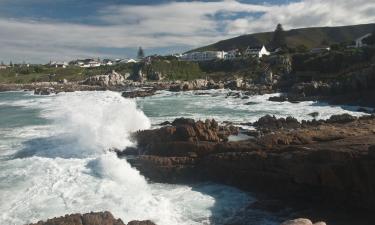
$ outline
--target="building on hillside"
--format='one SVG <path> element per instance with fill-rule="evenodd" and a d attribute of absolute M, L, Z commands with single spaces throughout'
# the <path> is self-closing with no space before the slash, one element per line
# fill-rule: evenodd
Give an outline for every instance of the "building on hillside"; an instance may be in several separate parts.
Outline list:
<path fill-rule="evenodd" d="M 227 60 L 232 60 L 237 58 L 241 56 L 241 54 L 239 50 L 238 49 L 234 49 L 229 51 L 224 55 L 224 59 Z"/>
<path fill-rule="evenodd" d="M 265 55 L 267 56 L 271 54 L 266 48 L 264 45 L 261 47 L 256 47 L 254 48 L 249 46 L 245 51 L 245 56 L 249 56 L 261 58 Z"/>
<path fill-rule="evenodd" d="M 330 47 L 319 47 L 317 48 L 312 48 L 310 51 L 310 53 L 317 54 L 330 51 Z"/>
<path fill-rule="evenodd" d="M 109 66 L 114 65 L 114 61 L 110 59 L 103 59 L 102 64 L 105 65 Z"/>
<path fill-rule="evenodd" d="M 203 52 L 194 52 L 183 54 L 180 58 L 181 60 L 186 61 L 209 61 L 213 60 L 224 59 L 227 53 L 223 51 L 205 51 Z"/>
<path fill-rule="evenodd" d="M 69 65 L 68 64 L 67 62 L 61 62 L 51 61 L 49 64 L 50 67 L 61 68 L 65 68 Z"/>
<path fill-rule="evenodd" d="M 82 68 L 90 68 L 97 67 L 101 66 L 101 64 L 100 60 L 93 59 L 91 58 L 87 58 L 89 59 L 77 60 L 76 61 L 76 65 Z"/>
<path fill-rule="evenodd" d="M 0 69 L 7 69 L 7 66 L 5 65 L 0 65 Z"/>

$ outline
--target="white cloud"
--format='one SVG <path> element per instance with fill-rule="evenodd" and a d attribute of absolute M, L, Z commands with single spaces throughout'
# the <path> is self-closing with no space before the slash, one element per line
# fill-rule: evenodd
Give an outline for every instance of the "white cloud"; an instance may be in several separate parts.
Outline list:
<path fill-rule="evenodd" d="M 215 42 L 227 38 L 242 34 L 274 30 L 276 23 L 282 23 L 286 29 L 313 26 L 331 26 L 375 22 L 375 2 L 366 0 L 309 0 L 283 5 L 258 5 L 242 3 L 232 0 L 213 2 L 174 2 L 157 5 L 130 5 L 110 6 L 99 11 L 97 18 L 107 25 L 90 25 L 56 22 L 36 22 L 25 20 L 0 19 L 0 59 L 5 60 L 13 58 L 28 58 L 37 61 L 46 61 L 53 57 L 67 58 L 88 55 L 97 55 L 96 48 L 130 48 L 141 46 L 148 48 L 160 48 L 172 46 L 189 46 L 194 47 Z M 229 15 L 247 12 L 248 16 L 234 19 Z M 221 20 L 217 20 L 215 15 L 220 14 L 229 16 Z"/>

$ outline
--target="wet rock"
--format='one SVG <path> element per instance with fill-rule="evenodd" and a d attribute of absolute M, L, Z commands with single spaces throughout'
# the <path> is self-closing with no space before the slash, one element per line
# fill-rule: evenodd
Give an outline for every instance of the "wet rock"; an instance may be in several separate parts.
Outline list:
<path fill-rule="evenodd" d="M 248 102 L 243 105 L 256 105 L 260 103 L 255 102 Z"/>
<path fill-rule="evenodd" d="M 254 126 L 258 128 L 259 129 L 295 129 L 301 127 L 301 125 L 298 121 L 298 120 L 292 117 L 282 118 L 277 119 L 275 116 L 266 115 L 266 116 L 261 117 L 259 120 L 254 123 Z"/>
<path fill-rule="evenodd" d="M 332 123 L 347 123 L 355 121 L 358 118 L 349 114 L 342 114 L 340 115 L 332 115 L 327 121 L 327 122 Z"/>
<path fill-rule="evenodd" d="M 221 126 L 214 120 L 196 121 L 192 119 L 178 118 L 173 121 L 170 126 L 166 126 L 158 129 L 141 131 L 137 132 L 134 137 L 138 144 L 138 147 L 144 152 L 160 155 L 165 155 L 186 156 L 190 152 L 195 152 L 199 154 L 204 154 L 212 149 L 216 143 L 224 142 L 228 139 L 229 135 L 238 134 L 238 128 L 231 126 Z"/>
<path fill-rule="evenodd" d="M 227 88 L 234 90 L 241 88 L 244 84 L 243 79 L 239 78 L 237 78 L 237 79 L 229 81 L 225 83 L 224 87 Z"/>
<path fill-rule="evenodd" d="M 288 98 L 286 96 L 282 95 L 280 96 L 274 96 L 269 98 L 268 101 L 279 102 L 283 102 L 288 101 Z"/>
<path fill-rule="evenodd" d="M 55 89 L 51 87 L 40 87 L 42 88 L 37 88 L 34 90 L 34 94 L 37 95 L 49 95 L 55 93 L 56 93 Z"/>
<path fill-rule="evenodd" d="M 155 223 L 149 220 L 144 220 L 146 221 L 131 221 L 126 225 L 156 225 Z"/>
<path fill-rule="evenodd" d="M 309 113 L 308 115 L 314 118 L 314 119 L 318 117 L 319 116 L 319 112 L 311 112 L 313 113 Z"/>
<path fill-rule="evenodd" d="M 122 97 L 127 98 L 145 97 L 151 96 L 155 94 L 156 90 L 152 89 L 150 90 L 143 90 L 127 91 L 122 93 Z"/>
<path fill-rule="evenodd" d="M 115 219 L 111 213 L 109 212 L 96 212 L 98 213 L 91 212 L 93 213 L 81 214 L 73 214 L 62 217 L 55 218 L 46 220 L 47 221 L 40 221 L 34 224 L 29 224 L 32 225 L 88 225 L 86 224 L 95 225 L 125 225 L 121 219 Z"/>

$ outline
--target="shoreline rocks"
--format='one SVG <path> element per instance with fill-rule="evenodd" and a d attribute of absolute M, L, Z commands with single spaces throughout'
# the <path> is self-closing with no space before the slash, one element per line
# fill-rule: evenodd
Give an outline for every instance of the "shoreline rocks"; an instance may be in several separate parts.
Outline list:
<path fill-rule="evenodd" d="M 115 219 L 113 215 L 109 212 L 108 211 L 104 212 L 94 212 L 83 214 L 78 214 L 80 213 L 67 215 L 61 217 L 57 217 L 44 221 L 40 221 L 36 223 L 28 224 L 31 225 L 126 225 L 121 219 Z M 156 225 L 156 224 L 149 220 L 145 220 L 147 221 L 130 221 L 127 225 Z"/>
<path fill-rule="evenodd" d="M 174 125 L 138 133 L 139 149 L 138 154 L 127 160 L 145 176 L 155 182 L 182 183 L 200 181 L 212 181 L 238 187 L 250 191 L 264 193 L 277 196 L 281 198 L 323 202 L 340 207 L 362 209 L 375 209 L 375 179 L 372 174 L 375 173 L 375 160 L 372 146 L 375 146 L 375 116 L 368 116 L 351 120 L 341 120 L 333 119 L 324 121 L 302 122 L 295 128 L 296 122 L 291 119 L 293 126 L 278 126 L 280 122 L 271 117 L 272 127 L 269 132 L 263 133 L 249 140 L 231 142 L 214 139 L 203 139 L 197 138 L 197 132 L 192 125 L 194 120 L 187 120 L 182 124 L 187 126 L 178 131 Z M 178 132 L 178 138 L 173 137 Z M 273 125 L 275 121 L 277 126 Z"/>

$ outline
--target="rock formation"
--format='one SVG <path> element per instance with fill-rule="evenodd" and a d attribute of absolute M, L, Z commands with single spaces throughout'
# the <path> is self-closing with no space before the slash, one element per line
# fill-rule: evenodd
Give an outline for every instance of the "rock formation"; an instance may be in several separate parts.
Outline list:
<path fill-rule="evenodd" d="M 55 218 L 46 220 L 47 221 L 40 221 L 36 223 L 29 225 L 125 225 L 121 219 L 115 219 L 111 213 L 109 212 L 90 212 L 92 213 L 80 214 L 76 214 L 66 215 L 62 217 Z M 128 225 L 157 225 L 152 222 L 152 221 L 147 220 L 145 221 L 132 221 L 127 224 Z"/>
<path fill-rule="evenodd" d="M 104 87 L 112 86 L 123 85 L 125 79 L 124 78 L 122 75 L 114 71 L 110 72 L 112 73 L 106 75 L 102 75 L 92 76 L 83 81 L 82 84 L 87 85 L 96 85 Z"/>
<path fill-rule="evenodd" d="M 308 219 L 303 218 L 299 218 L 299 219 L 290 220 L 286 221 L 279 225 L 328 225 L 324 222 L 322 222 L 312 223 L 312 221 Z"/>
<path fill-rule="evenodd" d="M 299 122 L 293 119 L 276 119 L 271 116 L 267 116 L 256 123 L 259 130 L 269 130 L 258 137 L 243 141 L 231 142 L 225 141 L 225 136 L 221 135 L 217 124 L 209 121 L 206 123 L 189 120 L 175 121 L 174 125 L 163 127 L 159 129 L 138 132 L 135 137 L 139 144 L 139 155 L 128 161 L 140 170 L 142 174 L 154 181 L 165 182 L 181 182 L 203 180 L 210 180 L 243 188 L 247 190 L 263 192 L 293 199 L 317 200 L 331 204 L 356 208 L 375 209 L 375 159 L 374 155 L 375 135 L 375 117 L 369 116 L 358 119 L 345 116 L 337 116 L 325 121 Z"/>

